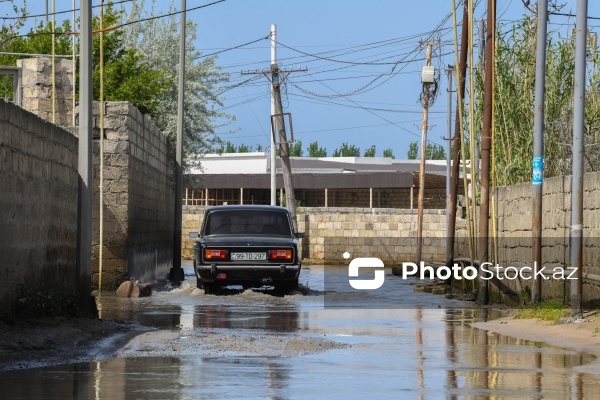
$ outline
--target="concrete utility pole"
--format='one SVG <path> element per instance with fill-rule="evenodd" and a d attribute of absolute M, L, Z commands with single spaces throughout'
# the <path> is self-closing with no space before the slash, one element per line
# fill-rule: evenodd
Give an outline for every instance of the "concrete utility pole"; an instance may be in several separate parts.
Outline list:
<path fill-rule="evenodd" d="M 543 190 L 544 124 L 545 91 L 546 71 L 545 73 L 547 40 L 547 0 L 539 0 L 537 4 L 537 32 L 536 55 L 536 67 L 533 134 L 534 133 L 532 176 L 532 265 L 542 268 L 542 214 Z M 534 304 L 542 301 L 542 277 L 536 277 L 533 282 L 531 299 Z"/>
<path fill-rule="evenodd" d="M 460 167 L 459 156 L 461 145 L 461 121 L 462 117 L 461 112 L 462 107 L 460 105 L 456 107 L 452 162 L 452 177 L 450 191 L 450 208 L 448 232 L 446 251 L 446 265 L 451 268 L 454 262 L 453 258 L 455 243 L 456 212 L 457 208 L 458 184 Z M 464 2 L 463 18 L 460 51 L 460 60 L 458 61 L 457 76 L 457 101 L 461 102 L 465 95 L 466 85 L 467 54 L 468 40 L 468 26 L 467 22 L 468 16 L 468 9 L 467 2 Z"/>
<path fill-rule="evenodd" d="M 289 157 L 289 146 L 286 133 L 285 123 L 281 100 L 280 83 L 280 71 L 276 64 L 271 65 L 272 86 L 275 102 L 275 114 L 272 115 L 273 130 L 272 135 L 278 134 L 280 154 L 286 199 L 287 207 L 290 211 L 295 229 L 297 228 L 296 205 L 292 178 L 291 165 Z M 276 143 L 276 138 L 273 136 L 272 142 Z"/>
<path fill-rule="evenodd" d="M 270 152 L 270 162 L 271 168 L 270 172 L 271 182 L 271 205 L 276 205 L 277 190 L 276 187 L 276 158 L 275 139 L 273 135 L 270 135 L 271 139 L 270 141 L 271 145 Z M 271 27 L 271 69 L 276 63 L 276 26 L 274 23 Z M 276 115 L 275 100 L 275 94 L 273 86 L 271 88 L 271 115 Z"/>
<path fill-rule="evenodd" d="M 423 214 L 424 191 L 425 183 L 425 167 L 427 147 L 428 114 L 429 102 L 429 95 L 428 86 L 432 83 L 425 82 L 422 77 L 423 91 L 423 101 L 422 128 L 420 163 L 419 177 L 418 200 L 417 243 L 417 251 L 416 262 L 418 263 L 422 261 L 422 246 L 423 240 L 422 236 Z M 426 67 L 431 67 L 431 61 L 432 43 L 427 43 L 426 62 Z"/>
<path fill-rule="evenodd" d="M 488 0 L 487 13 L 487 23 L 485 61 L 484 92 L 484 103 L 483 122 L 481 144 L 481 163 L 482 167 L 480 176 L 481 182 L 480 213 L 479 221 L 480 225 L 478 241 L 478 253 L 481 265 L 489 260 L 489 218 L 490 182 L 491 138 L 493 115 L 493 90 L 494 68 L 495 40 L 496 8 L 496 0 Z M 483 279 L 483 274 L 479 274 L 479 280 L 477 300 L 479 304 L 488 304 L 488 281 Z"/>
<path fill-rule="evenodd" d="M 186 0 L 181 0 L 180 41 L 179 71 L 178 84 L 178 120 L 176 140 L 176 186 L 175 201 L 174 234 L 173 265 L 169 274 L 169 280 L 181 282 L 184 278 L 184 273 L 181 264 L 182 226 L 183 176 L 183 138 L 184 116 L 185 78 L 185 48 L 186 26 Z"/>
<path fill-rule="evenodd" d="M 92 310 L 91 295 L 91 269 L 92 247 L 92 125 L 92 12 L 91 0 L 81 0 L 80 29 L 81 33 L 80 42 L 80 60 L 81 64 L 80 81 L 79 130 L 78 163 L 79 180 L 78 185 L 78 217 L 77 230 L 78 234 L 77 249 L 77 266 L 78 310 L 81 315 L 90 315 Z"/>
<path fill-rule="evenodd" d="M 271 82 L 271 122 L 272 126 L 271 149 L 271 204 L 276 205 L 276 158 L 275 147 L 279 142 L 280 146 L 280 155 L 282 162 L 284 185 L 287 205 L 293 217 L 294 223 L 297 226 L 295 206 L 295 194 L 294 196 L 291 174 L 291 165 L 289 159 L 289 147 L 285 127 L 284 114 L 282 110 L 280 87 L 281 81 L 289 74 L 293 72 L 305 72 L 306 69 L 291 70 L 280 71 L 276 63 L 276 24 L 271 25 L 271 57 L 270 76 L 265 70 L 257 71 L 251 71 L 241 72 L 242 75 L 256 74 L 265 75 Z M 277 132 L 274 131 L 276 125 Z"/>
<path fill-rule="evenodd" d="M 583 189 L 584 167 L 584 143 L 585 121 L 586 61 L 588 0 L 578 0 L 577 4 L 576 19 L 574 95 L 574 121 L 572 151 L 573 156 L 572 167 L 572 190 L 571 194 L 572 202 L 571 229 L 571 268 L 577 268 L 576 279 L 572 280 L 570 289 L 571 315 L 575 316 L 582 314 L 582 258 L 583 248 L 582 244 L 583 236 Z"/>

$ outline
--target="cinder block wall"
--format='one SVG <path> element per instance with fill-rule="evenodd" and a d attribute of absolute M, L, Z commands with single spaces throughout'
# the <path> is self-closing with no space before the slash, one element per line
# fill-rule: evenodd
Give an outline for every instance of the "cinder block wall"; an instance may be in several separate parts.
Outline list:
<path fill-rule="evenodd" d="M 17 66 L 22 68 L 22 86 L 23 98 L 22 107 L 27 110 L 50 122 L 53 122 L 52 103 L 52 61 L 48 58 L 31 58 L 17 61 Z M 64 58 L 59 58 L 55 60 L 55 83 L 56 91 L 54 123 L 60 126 L 72 126 L 73 104 L 73 84 L 72 61 Z"/>
<path fill-rule="evenodd" d="M 417 210 L 353 208 L 302 208 L 298 215 L 298 231 L 304 233 L 305 237 L 301 240 L 302 256 L 305 263 L 320 264 L 343 264 L 350 261 L 343 259 L 343 252 L 350 252 L 351 258 L 362 257 L 378 257 L 388 265 L 396 265 L 404 261 L 415 262 Z M 424 210 L 423 230 L 424 234 L 423 251 L 423 258 L 431 262 L 443 262 L 445 255 L 445 247 L 439 244 L 444 243 L 446 224 L 445 210 Z M 184 258 L 193 259 L 193 240 L 188 237 L 190 231 L 199 231 L 202 223 L 204 207 L 198 206 L 188 206 L 183 208 L 182 253 Z"/>
<path fill-rule="evenodd" d="M 166 138 L 149 118 L 145 117 L 128 102 L 109 102 L 106 106 L 104 125 L 105 130 L 104 149 L 104 225 L 103 240 L 102 287 L 113 288 L 128 279 L 146 282 L 166 274 L 172 266 L 174 198 L 167 160 L 167 147 Z M 94 203 L 93 282 L 96 287 L 99 282 L 99 189 L 100 178 L 99 155 L 99 141 L 95 139 L 94 148 Z M 99 124 L 99 111 L 96 103 L 94 110 L 95 120 Z"/>
<path fill-rule="evenodd" d="M 505 267 L 510 266 L 520 267 L 525 266 L 532 266 L 531 234 L 532 224 L 532 183 L 523 183 L 518 185 L 497 188 L 496 202 L 498 235 L 498 264 Z M 566 269 L 571 265 L 569 244 L 571 221 L 571 176 L 559 176 L 545 179 L 543 185 L 542 246 L 542 262 L 547 271 L 557 267 Z M 600 275 L 600 172 L 585 173 L 584 181 L 583 222 L 584 245 L 583 250 L 583 272 Z M 569 300 L 569 283 L 562 280 L 549 280 L 542 283 L 542 297 Z M 598 282 L 584 279 L 583 290 L 584 300 L 600 299 L 600 287 Z M 516 293 L 519 290 L 515 280 L 505 280 L 501 283 Z M 464 244 L 460 248 L 460 254 L 466 257 L 468 253 Z M 531 280 L 522 280 L 522 286 L 531 286 Z M 459 236 L 466 236 L 463 230 Z"/>
<path fill-rule="evenodd" d="M 38 291 L 65 294 L 76 289 L 77 199 L 78 182 L 77 161 L 77 139 L 70 133 L 37 117 L 28 111 L 0 99 L 0 192 L 0 314 L 9 315 L 14 311 L 18 285 L 26 284 L 27 290 L 34 293 Z"/>

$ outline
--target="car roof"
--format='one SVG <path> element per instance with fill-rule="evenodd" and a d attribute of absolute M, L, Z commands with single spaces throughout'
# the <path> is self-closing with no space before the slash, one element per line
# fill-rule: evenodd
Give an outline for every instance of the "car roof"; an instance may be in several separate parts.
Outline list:
<path fill-rule="evenodd" d="M 205 210 L 206 212 L 227 210 L 228 211 L 243 210 L 264 211 L 272 211 L 285 212 L 289 214 L 289 210 L 286 207 L 267 205 L 223 205 L 219 206 L 211 206 Z"/>

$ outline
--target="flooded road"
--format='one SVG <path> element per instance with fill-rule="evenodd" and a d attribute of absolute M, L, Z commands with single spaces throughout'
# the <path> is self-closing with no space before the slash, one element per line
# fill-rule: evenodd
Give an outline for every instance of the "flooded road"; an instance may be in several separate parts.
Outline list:
<path fill-rule="evenodd" d="M 116 357 L 83 364 L 66 365 L 0 373 L 3 398 L 59 399 L 72 398 L 107 399 L 235 399 L 239 398 L 306 399 L 357 399 L 386 398 L 449 399 L 512 398 L 591 399 L 600 398 L 600 386 L 594 378 L 573 371 L 573 367 L 589 363 L 593 357 L 577 352 L 516 339 L 472 328 L 468 323 L 496 317 L 467 303 L 425 293 L 414 293 L 410 283 L 396 279 L 394 295 L 385 299 L 336 291 L 330 284 L 337 277 L 348 279 L 344 268 L 327 267 L 328 280 L 326 285 L 323 267 L 314 266 L 303 270 L 300 280 L 303 285 L 302 294 L 278 297 L 260 291 L 230 292 L 219 295 L 206 295 L 196 288 L 191 265 L 185 263 L 186 279 L 180 287 L 164 286 L 155 288 L 152 297 L 135 299 L 118 298 L 113 293 L 104 293 L 97 299 L 101 318 L 134 321 L 150 329 L 130 342 Z M 342 304 L 354 305 L 348 308 L 337 308 Z M 401 301 L 404 308 L 395 307 Z M 392 282 L 397 277 L 387 276 Z"/>

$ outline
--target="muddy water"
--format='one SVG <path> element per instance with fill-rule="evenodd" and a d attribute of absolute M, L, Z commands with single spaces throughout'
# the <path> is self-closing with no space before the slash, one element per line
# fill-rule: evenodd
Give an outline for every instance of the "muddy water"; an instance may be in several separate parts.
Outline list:
<path fill-rule="evenodd" d="M 158 286 L 150 298 L 123 300 L 105 292 L 97 301 L 102 318 L 135 321 L 152 329 L 135 339 L 115 357 L 88 363 L 1 373 L 2 398 L 195 399 L 280 398 L 349 399 L 382 398 L 452 399 L 509 398 L 600 399 L 600 385 L 593 378 L 574 372 L 573 367 L 590 362 L 592 357 L 580 353 L 494 334 L 470 327 L 469 322 L 494 317 L 467 304 L 428 294 L 415 294 L 408 282 L 400 282 L 386 305 L 391 306 L 402 300 L 404 308 L 324 307 L 327 296 L 363 304 L 381 304 L 384 299 L 342 293 L 325 284 L 323 267 L 304 269 L 301 279 L 305 287 L 303 294 L 281 297 L 254 291 L 239 293 L 235 290 L 216 296 L 206 296 L 196 289 L 190 266 L 185 264 L 186 280 L 180 287 Z M 327 267 L 327 273 L 343 275 L 345 270 Z"/>

